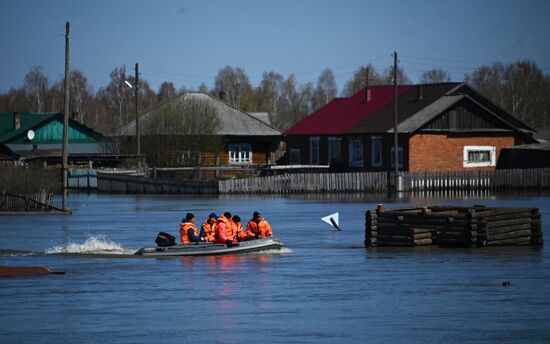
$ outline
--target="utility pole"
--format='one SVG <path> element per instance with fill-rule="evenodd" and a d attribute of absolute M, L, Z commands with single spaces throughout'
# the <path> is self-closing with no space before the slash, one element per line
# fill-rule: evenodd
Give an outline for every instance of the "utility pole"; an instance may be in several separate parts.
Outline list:
<path fill-rule="evenodd" d="M 69 107 L 70 73 L 69 54 L 70 22 L 66 21 L 65 50 L 65 68 L 64 91 L 64 111 L 62 157 L 62 174 L 63 178 L 62 195 L 62 206 L 63 210 L 68 210 L 67 205 L 68 179 L 68 137 L 69 115 Z"/>
<path fill-rule="evenodd" d="M 140 150 L 140 141 L 139 120 L 138 116 L 139 112 L 139 103 L 138 99 L 139 95 L 139 66 L 137 62 L 135 65 L 135 85 L 134 89 L 135 95 L 135 111 L 136 127 L 136 149 L 139 160 Z"/>
<path fill-rule="evenodd" d="M 393 72 L 393 79 L 394 101 L 394 167 L 395 165 L 394 172 L 394 186 L 396 191 L 401 191 L 399 183 L 400 181 L 399 175 L 398 158 L 399 154 L 398 153 L 398 129 L 397 131 L 398 124 L 398 120 L 397 97 L 397 53 L 395 50 L 393 54 L 394 59 Z"/>

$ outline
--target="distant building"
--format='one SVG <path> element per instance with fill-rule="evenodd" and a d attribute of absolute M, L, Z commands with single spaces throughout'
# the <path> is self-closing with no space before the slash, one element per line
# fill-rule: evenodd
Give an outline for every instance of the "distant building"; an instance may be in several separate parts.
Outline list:
<path fill-rule="evenodd" d="M 184 138 L 192 136 L 184 121 L 192 122 L 192 116 L 197 116 L 198 123 L 203 114 L 189 110 L 188 113 L 179 113 L 171 114 L 169 120 L 163 110 L 179 104 L 205 104 L 214 110 L 218 125 L 212 135 L 219 139 L 222 145 L 221 151 L 215 152 L 206 151 L 196 152 L 190 152 L 182 145 L 179 151 L 175 152 L 174 161 L 164 161 L 164 165 L 175 166 L 193 165 L 198 166 L 253 166 L 274 164 L 275 154 L 281 140 L 281 132 L 269 124 L 267 114 L 250 114 L 235 108 L 222 101 L 207 94 L 192 92 L 184 92 L 164 102 L 148 112 L 140 116 L 140 132 L 142 151 L 146 151 L 152 145 L 158 144 L 159 140 L 167 141 L 176 137 Z M 135 119 L 118 130 L 112 135 L 120 138 L 135 139 Z M 197 159 L 189 159 L 190 155 L 199 155 Z"/>
<path fill-rule="evenodd" d="M 57 113 L 7 112 L 9 113 L 0 113 L 0 145 L 5 146 L 1 151 L 4 158 L 10 157 L 21 162 L 30 163 L 40 163 L 48 165 L 57 165 L 61 163 L 62 157 L 63 127 L 63 114 Z M 118 161 L 117 157 L 102 152 L 103 135 L 96 131 L 70 118 L 68 134 L 69 144 L 68 151 L 70 164 L 84 164 L 95 163 L 102 164 L 111 162 L 113 159 Z"/>
<path fill-rule="evenodd" d="M 505 148 L 502 149 L 498 165 L 498 169 L 505 169 L 522 168 L 526 169 L 535 168 L 550 168 L 550 142 L 541 143 L 521 145 Z"/>
<path fill-rule="evenodd" d="M 445 171 L 495 169 L 502 149 L 516 145 L 537 142 L 533 137 L 534 130 L 491 102 L 464 83 L 442 83 L 438 84 L 406 85 L 397 87 L 398 127 L 399 138 L 398 151 L 400 171 Z M 363 89 L 349 98 L 336 98 L 283 133 L 288 147 L 283 162 L 291 165 L 330 165 L 335 169 L 345 171 L 385 171 L 394 169 L 394 91 L 392 86 L 374 86 Z"/>

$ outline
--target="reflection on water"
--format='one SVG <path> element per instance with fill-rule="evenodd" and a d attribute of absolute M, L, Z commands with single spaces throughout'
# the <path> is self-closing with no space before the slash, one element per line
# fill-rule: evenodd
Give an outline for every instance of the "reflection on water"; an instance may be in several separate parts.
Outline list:
<path fill-rule="evenodd" d="M 461 249 L 443 249 L 435 247 L 365 249 L 362 244 L 364 235 L 364 212 L 382 201 L 389 207 L 410 203 L 425 203 L 519 207 L 539 207 L 542 213 L 544 235 L 549 236 L 550 198 L 541 196 L 480 195 L 476 198 L 413 198 L 397 200 L 371 194 L 262 196 L 141 196 L 72 194 L 68 202 L 74 210 L 73 216 L 0 217 L 0 265 L 48 266 L 67 275 L 0 279 L 0 343 L 29 343 L 166 342 L 259 343 L 409 342 L 414 343 L 437 342 L 461 343 L 468 342 L 546 342 L 550 339 L 549 312 L 550 256 L 544 247 Z M 282 252 L 268 252 L 231 256 L 120 259 L 125 252 L 152 245 L 159 230 L 176 234 L 182 215 L 189 211 L 202 220 L 211 212 L 221 213 L 226 210 L 247 215 L 259 209 L 273 226 L 275 234 L 286 246 Z M 343 232 L 335 232 L 319 219 L 337 210 Z M 89 254 L 97 251 L 118 252 L 122 254 Z M 510 287 L 502 287 L 502 281 L 510 281 Z M 49 249 L 62 254 L 43 254 Z"/>

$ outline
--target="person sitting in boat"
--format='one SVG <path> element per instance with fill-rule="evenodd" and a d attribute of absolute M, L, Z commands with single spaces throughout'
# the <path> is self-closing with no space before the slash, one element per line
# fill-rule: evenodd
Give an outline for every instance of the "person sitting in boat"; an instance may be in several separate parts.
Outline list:
<path fill-rule="evenodd" d="M 202 224 L 200 233 L 200 237 L 204 239 L 204 241 L 211 242 L 215 242 L 216 238 L 216 228 L 217 216 L 215 213 L 211 213 L 203 224 Z"/>
<path fill-rule="evenodd" d="M 247 227 L 246 234 L 249 239 L 256 239 L 268 237 L 272 237 L 272 230 L 270 225 L 267 220 L 264 219 L 259 212 L 255 211 L 253 214 L 253 218 L 248 222 Z"/>
<path fill-rule="evenodd" d="M 191 213 L 187 213 L 185 218 L 182 221 L 180 225 L 180 239 L 182 244 L 186 245 L 192 242 L 197 243 L 204 241 L 199 235 L 198 230 L 195 224 L 195 216 Z"/>
<path fill-rule="evenodd" d="M 247 240 L 247 236 L 243 228 L 241 223 L 241 219 L 238 215 L 234 215 L 232 218 L 232 224 L 236 239 L 239 241 L 245 241 Z"/>
<path fill-rule="evenodd" d="M 233 230 L 233 226 L 231 220 L 232 217 L 230 212 L 226 212 L 217 219 L 216 226 L 217 238 L 216 242 L 221 243 L 225 243 L 229 247 L 238 242 L 237 241 Z"/>

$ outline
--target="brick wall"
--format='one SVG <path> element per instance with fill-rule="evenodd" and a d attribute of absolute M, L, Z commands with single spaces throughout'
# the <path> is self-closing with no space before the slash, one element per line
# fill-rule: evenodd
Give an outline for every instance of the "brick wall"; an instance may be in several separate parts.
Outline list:
<path fill-rule="evenodd" d="M 487 167 L 470 167 L 466 168 L 463 166 L 464 146 L 496 146 L 496 159 L 497 163 L 502 148 L 513 146 L 516 138 L 511 133 L 477 134 L 477 136 L 470 134 L 417 134 L 412 136 L 409 140 L 409 171 L 448 171 L 471 170 L 480 170 L 495 169 L 495 166 Z"/>

